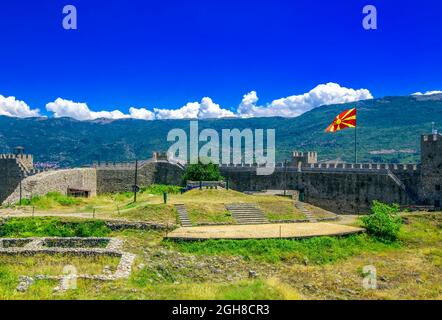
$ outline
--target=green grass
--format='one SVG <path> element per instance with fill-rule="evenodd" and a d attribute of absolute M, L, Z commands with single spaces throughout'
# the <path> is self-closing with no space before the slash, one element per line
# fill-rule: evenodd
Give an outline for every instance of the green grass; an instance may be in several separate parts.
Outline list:
<path fill-rule="evenodd" d="M 225 207 L 223 204 L 213 203 L 208 205 L 197 203 L 187 203 L 186 206 L 189 217 L 193 224 L 204 223 L 223 223 L 234 224 L 235 222 L 231 214 Z"/>
<path fill-rule="evenodd" d="M 438 246 L 442 245 L 442 213 L 435 213 L 433 214 L 427 214 L 423 215 L 417 214 L 410 214 L 404 215 L 405 220 L 411 220 L 413 224 L 406 224 L 402 226 L 399 236 L 400 241 L 405 242 L 408 246 L 413 247 L 425 245 L 434 246 Z"/>
<path fill-rule="evenodd" d="M 157 195 L 161 195 L 165 192 L 169 194 L 179 194 L 182 188 L 182 187 L 171 185 L 164 185 L 155 184 L 145 187 L 141 187 L 141 193 L 145 193 Z"/>
<path fill-rule="evenodd" d="M 46 209 L 55 207 L 60 206 L 68 207 L 73 206 L 80 204 L 82 200 L 78 198 L 66 196 L 58 192 L 50 192 L 43 196 L 34 196 L 30 199 L 22 199 L 21 205 L 33 206 L 39 209 Z"/>
<path fill-rule="evenodd" d="M 389 249 L 401 247 L 399 243 L 385 243 L 372 238 L 363 234 L 343 237 L 319 237 L 301 240 L 279 239 L 261 239 L 239 240 L 213 240 L 190 242 L 181 241 L 177 242 L 169 241 L 164 241 L 164 245 L 182 252 L 195 254 L 210 255 L 221 255 L 242 256 L 248 260 L 255 260 L 276 263 L 283 261 L 292 261 L 301 263 L 307 260 L 311 263 L 316 264 L 323 264 L 332 263 L 363 252 L 377 252 Z"/>
<path fill-rule="evenodd" d="M 304 214 L 300 212 L 296 209 L 292 200 L 287 198 L 279 197 L 280 199 L 275 197 L 274 201 L 261 201 L 257 202 L 258 206 L 264 213 L 269 220 L 301 220 L 306 218 Z"/>
<path fill-rule="evenodd" d="M 110 230 L 103 221 L 94 220 L 68 221 L 63 221 L 59 218 L 47 217 L 36 217 L 34 218 L 10 218 L 0 226 L 0 237 L 43 237 L 47 236 L 68 237 L 98 237 L 107 236 L 110 232 Z"/>
<path fill-rule="evenodd" d="M 303 240 L 286 240 L 282 239 L 264 240 L 213 241 L 180 243 L 161 240 L 166 232 L 150 230 L 130 230 L 112 231 L 109 235 L 124 240 L 124 250 L 137 255 L 130 278 L 110 282 L 78 280 L 78 289 L 60 293 L 53 292 L 53 288 L 59 285 L 58 281 L 37 280 L 25 293 L 15 291 L 19 275 L 33 275 L 41 273 L 58 274 L 65 263 L 77 266 L 81 272 L 98 273 L 104 265 L 110 265 L 114 271 L 115 263 L 107 258 L 103 260 L 91 260 L 84 257 L 59 258 L 41 255 L 30 257 L 0 257 L 0 299 L 197 299 L 413 299 L 441 299 L 442 267 L 442 216 L 437 213 L 408 215 L 404 216 L 406 223 L 401 230 L 399 242 L 393 243 L 382 243 L 365 234 L 338 238 L 315 238 Z M 375 265 L 378 272 L 378 290 L 362 290 L 361 285 L 363 267 L 369 264 Z M 248 278 L 248 270 L 255 270 L 259 276 L 255 279 Z M 214 267 L 220 272 L 212 272 Z"/>
<path fill-rule="evenodd" d="M 112 273 L 115 272 L 119 261 L 119 257 L 97 256 L 87 257 L 83 256 L 81 257 L 73 255 L 51 255 L 39 254 L 32 256 L 24 256 L 20 255 L 16 256 L 0 255 L 0 299 L 35 299 L 39 300 L 59 298 L 60 299 L 74 299 L 80 295 L 84 296 L 93 294 L 94 282 L 82 280 L 78 279 L 78 289 L 73 290 L 60 294 L 54 293 L 53 289 L 59 285 L 59 281 L 45 280 L 36 280 L 25 293 L 19 292 L 16 289 L 19 282 L 19 276 L 25 275 L 33 277 L 36 275 L 46 275 L 59 276 L 64 274 L 64 267 L 73 265 L 79 274 L 90 274 L 94 275 L 103 273 L 104 266 L 109 266 Z"/>
<path fill-rule="evenodd" d="M 161 223 L 175 224 L 177 220 L 177 214 L 176 210 L 173 205 L 169 204 L 151 204 L 141 203 L 139 204 L 130 204 L 124 207 L 120 212 L 120 214 L 116 213 L 112 214 L 114 218 L 121 218 L 130 220 L 145 221 L 152 221 L 156 222 Z"/>

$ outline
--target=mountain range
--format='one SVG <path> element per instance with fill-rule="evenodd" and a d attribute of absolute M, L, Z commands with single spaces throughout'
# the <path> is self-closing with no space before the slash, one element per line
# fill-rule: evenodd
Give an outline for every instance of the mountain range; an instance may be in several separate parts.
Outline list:
<path fill-rule="evenodd" d="M 279 161 L 290 157 L 293 150 L 306 151 L 317 151 L 319 161 L 354 161 L 354 129 L 348 129 L 333 133 L 325 133 L 325 129 L 341 111 L 357 107 L 357 117 L 358 157 L 360 162 L 374 162 L 413 163 L 419 161 L 420 134 L 431 133 L 433 121 L 437 125 L 442 123 L 442 94 L 425 96 L 386 97 L 344 104 L 321 106 L 294 118 L 273 117 L 269 118 L 232 118 L 199 120 L 199 129 L 214 128 L 221 133 L 221 129 L 276 129 L 276 156 Z M 150 158 L 153 151 L 166 151 L 172 143 L 167 141 L 168 130 L 179 127 L 189 133 L 189 120 L 159 120 L 149 121 L 130 119 L 114 120 L 100 119 L 89 121 L 80 121 L 69 118 L 15 118 L 0 116 L 0 153 L 10 153 L 15 146 L 23 146 L 27 152 L 34 155 L 35 162 L 52 162 L 64 167 L 87 165 L 95 161 L 127 161 Z"/>

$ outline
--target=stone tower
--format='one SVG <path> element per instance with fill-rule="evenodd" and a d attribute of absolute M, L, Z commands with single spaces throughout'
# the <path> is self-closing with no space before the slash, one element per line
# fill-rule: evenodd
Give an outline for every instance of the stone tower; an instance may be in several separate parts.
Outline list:
<path fill-rule="evenodd" d="M 442 135 L 435 133 L 430 135 L 422 135 L 421 140 L 421 187 L 419 191 L 419 197 L 424 205 L 433 205 L 437 208 L 442 207 Z"/>
<path fill-rule="evenodd" d="M 306 152 L 294 151 L 293 153 L 293 157 L 292 162 L 293 160 L 293 165 L 298 166 L 300 162 L 302 166 L 313 164 L 317 163 L 317 152 Z"/>
<path fill-rule="evenodd" d="M 15 147 L 13 153 L 9 154 L 0 154 L 0 203 L 10 194 L 13 192 L 22 179 L 26 177 L 33 172 L 33 156 L 24 153 L 24 147 Z"/>

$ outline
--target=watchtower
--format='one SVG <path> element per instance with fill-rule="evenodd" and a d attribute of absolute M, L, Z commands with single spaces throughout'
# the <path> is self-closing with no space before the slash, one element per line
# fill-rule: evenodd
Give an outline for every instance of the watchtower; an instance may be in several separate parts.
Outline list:
<path fill-rule="evenodd" d="M 422 202 L 427 205 L 433 205 L 437 208 L 442 207 L 442 135 L 435 132 L 430 135 L 423 135 L 421 138 L 421 180 L 420 197 Z"/>
<path fill-rule="evenodd" d="M 306 152 L 294 151 L 293 154 L 293 160 L 292 160 L 294 165 L 297 166 L 298 166 L 300 162 L 302 166 L 308 165 L 309 164 L 313 164 L 317 163 L 317 152 Z"/>
<path fill-rule="evenodd" d="M 168 160 L 168 156 L 166 152 L 153 152 L 152 159 L 155 161 L 159 161 L 161 160 L 166 161 Z"/>

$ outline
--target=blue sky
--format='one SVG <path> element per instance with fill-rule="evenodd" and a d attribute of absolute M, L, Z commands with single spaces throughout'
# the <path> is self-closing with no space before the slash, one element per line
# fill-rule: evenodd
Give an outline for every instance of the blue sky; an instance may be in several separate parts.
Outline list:
<path fill-rule="evenodd" d="M 282 115 L 294 115 L 313 106 L 309 96 L 291 110 L 292 103 L 298 103 L 299 96 L 321 84 L 334 83 L 346 88 L 367 89 L 373 97 L 389 95 L 406 95 L 419 91 L 442 90 L 442 4 L 439 0 L 327 1 L 302 0 L 280 1 L 219 0 L 203 1 L 74 0 L 32 1 L 15 0 L 2 3 L 0 11 L 0 36 L 2 43 L 0 54 L 0 107 L 21 108 L 20 100 L 32 110 L 38 108 L 41 114 L 53 114 L 46 110 L 48 102 L 53 104 L 52 110 L 58 110 L 58 115 L 76 115 L 75 107 L 93 112 L 117 110 L 127 115 L 131 106 L 135 110 L 174 109 L 193 103 L 188 109 L 206 107 L 209 116 L 218 104 L 222 115 L 235 114 L 244 96 L 251 106 L 242 107 L 252 115 L 270 115 L 279 104 L 273 104 L 273 111 L 269 113 L 266 107 L 277 99 L 295 97 L 280 103 L 291 105 L 282 111 Z M 367 31 L 362 28 L 362 8 L 368 4 L 376 5 L 378 12 L 378 30 Z M 68 4 L 75 5 L 78 11 L 78 30 L 63 30 L 62 25 L 62 8 Z M 368 96 L 363 92 L 350 92 L 331 86 L 324 89 L 327 94 L 336 89 L 361 99 Z M 164 112 L 164 116 L 179 117 L 186 113 L 172 115 Z M 18 99 L 5 101 L 8 96 Z"/>

